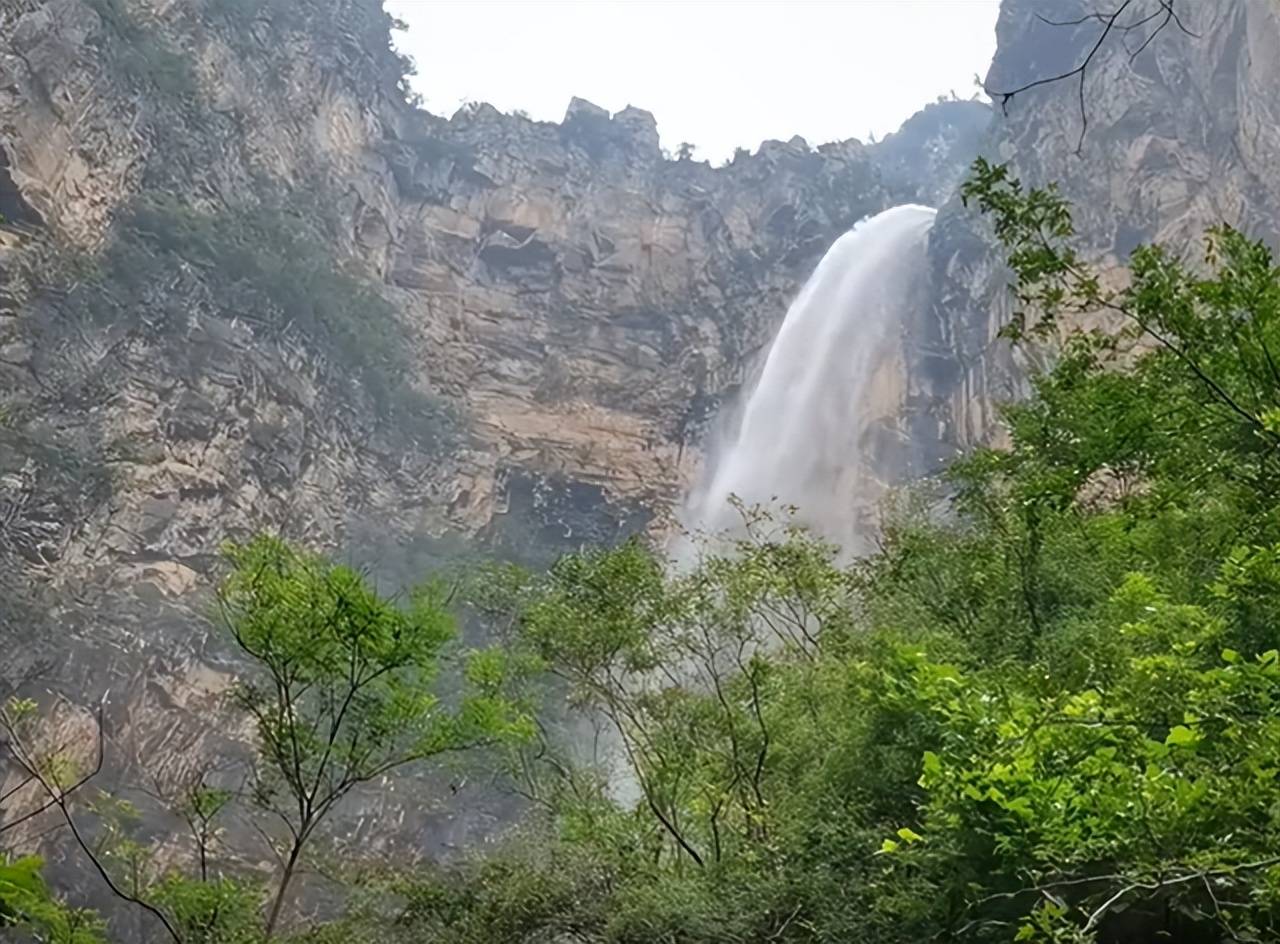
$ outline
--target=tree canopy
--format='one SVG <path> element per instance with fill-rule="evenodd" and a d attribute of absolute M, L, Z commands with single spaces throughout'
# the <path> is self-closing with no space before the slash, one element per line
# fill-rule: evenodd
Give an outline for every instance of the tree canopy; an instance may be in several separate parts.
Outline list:
<path fill-rule="evenodd" d="M 1073 251 L 1071 214 L 1054 189 L 1027 190 L 1003 168 L 979 162 L 964 197 L 987 213 L 1009 252 L 1020 309 L 1005 337 L 1052 350 L 1054 367 L 1033 378 L 1032 396 L 1003 410 L 1009 445 L 975 450 L 896 505 L 876 554 L 845 568 L 832 548 L 748 508 L 743 540 L 706 549 L 694 567 L 679 567 L 640 543 L 569 556 L 544 576 L 504 584 L 519 639 L 622 748 L 603 772 L 551 736 L 522 749 L 512 765 L 546 815 L 545 825 L 502 858 L 418 880 L 404 914 L 413 941 L 538 940 L 561 932 L 606 942 L 904 941 L 1045 942 L 1230 941 L 1274 939 L 1279 917 L 1280 631 L 1280 520 L 1276 500 L 1280 275 L 1267 248 L 1226 227 L 1209 233 L 1203 259 L 1188 261 L 1154 245 L 1135 251 L 1123 286 L 1114 288 Z M 1108 333 L 1082 330 L 1080 314 L 1110 312 Z M 952 511 L 934 513 L 941 492 Z"/>
<path fill-rule="evenodd" d="M 192 790 L 183 816 L 193 835 L 191 869 L 159 876 L 134 896 L 163 913 L 177 940 L 239 944 L 275 937 L 295 862 L 348 791 L 383 772 L 460 747 L 490 746 L 528 813 L 484 853 L 434 867 L 365 869 L 348 892 L 343 915 L 292 930 L 306 942 L 693 944 L 964 941 L 1092 944 L 1267 941 L 1280 935 L 1280 367 L 1280 273 L 1267 247 L 1229 228 L 1213 229 L 1198 260 L 1152 245 L 1135 251 L 1123 279 L 1099 275 L 1072 248 L 1072 215 L 1054 189 L 1026 189 L 1003 168 L 979 162 L 963 196 L 986 213 L 1008 250 L 1019 306 L 1005 338 L 1053 352 L 1026 399 L 1003 408 L 1008 444 L 974 450 L 891 504 L 877 551 L 852 564 L 778 513 L 743 507 L 738 537 L 708 541 L 677 563 L 643 540 L 568 555 L 544 573 L 488 566 L 445 593 L 433 584 L 400 600 L 379 595 L 364 575 L 267 537 L 230 549 L 223 622 L 249 662 L 235 703 L 256 726 L 258 751 L 251 800 L 284 842 L 269 896 L 213 841 L 229 795 Z M 22 924 L 40 940 L 90 944 L 102 930 L 89 915 L 78 938 L 59 930 L 69 914 L 40 880 L 36 860 L 11 857 L 0 862 L 0 923 Z M 468 694 L 444 698 L 431 687 L 460 605 L 503 643 L 467 661 Z M 1095 311 L 1111 315 L 1106 333 L 1079 328 Z"/>

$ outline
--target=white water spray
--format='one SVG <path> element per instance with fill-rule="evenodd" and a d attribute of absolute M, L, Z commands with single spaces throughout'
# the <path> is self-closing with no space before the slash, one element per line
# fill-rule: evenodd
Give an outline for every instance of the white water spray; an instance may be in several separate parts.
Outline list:
<path fill-rule="evenodd" d="M 747 505 L 789 505 L 797 508 L 796 521 L 854 554 L 866 546 L 869 511 L 884 487 L 876 441 L 887 415 L 874 409 L 878 369 L 892 366 L 898 327 L 904 324 L 924 280 L 927 237 L 936 215 L 931 208 L 909 205 L 893 208 L 859 224 L 836 241 L 790 307 L 735 429 L 726 430 L 726 443 L 712 450 L 703 478 L 686 503 L 684 518 L 687 527 L 707 532 L 732 531 L 742 520 L 728 500 L 734 495 Z"/>

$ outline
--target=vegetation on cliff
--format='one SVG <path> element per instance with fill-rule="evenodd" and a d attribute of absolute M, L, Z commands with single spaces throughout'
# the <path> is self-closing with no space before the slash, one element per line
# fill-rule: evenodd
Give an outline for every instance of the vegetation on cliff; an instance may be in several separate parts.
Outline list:
<path fill-rule="evenodd" d="M 1203 266 L 1150 246 L 1134 252 L 1124 286 L 1096 274 L 1071 251 L 1071 214 L 1053 189 L 1026 191 L 1001 168 L 980 163 L 964 195 L 989 213 L 1009 251 L 1022 311 L 1007 332 L 1016 343 L 1057 346 L 1054 368 L 1035 378 L 1032 396 L 1005 409 L 1009 444 L 975 451 L 892 506 L 878 553 L 846 567 L 833 549 L 755 509 L 742 508 L 743 534 L 730 546 L 708 542 L 681 568 L 639 542 L 567 556 L 543 575 L 498 566 L 474 575 L 455 594 L 503 640 L 505 650 L 476 657 L 466 677 L 482 689 L 473 727 L 436 729 L 416 674 L 361 706 L 359 718 L 389 742 L 440 745 L 435 734 L 492 742 L 530 813 L 495 852 L 429 871 L 377 867 L 354 876 L 345 916 L 294 932 L 309 942 L 797 942 L 957 940 L 979 942 L 1247 941 L 1272 939 L 1280 928 L 1280 633 L 1280 478 L 1280 273 L 1266 248 L 1227 228 L 1210 233 Z M 242 690 L 283 805 L 275 821 L 290 821 L 319 771 L 309 734 L 331 719 L 351 647 L 312 622 L 336 584 L 350 588 L 379 628 L 370 658 L 384 661 L 421 631 L 433 665 L 445 616 L 435 597 L 427 621 L 378 597 L 355 576 L 266 540 L 234 553 L 232 628 L 268 684 Z M 227 898 L 219 890 L 244 877 L 220 853 L 211 869 L 158 875 L 143 897 L 187 941 L 263 941 L 260 898 L 246 885 Z M 24 923 L 42 941 L 83 941 L 60 931 L 65 910 L 45 894 L 28 859 L 0 871 L 0 921 Z M 592 755 L 564 722 L 565 705 L 600 728 Z M 1075 315 L 1109 313 L 1107 331 L 1069 330 Z M 288 651 L 312 674 L 297 675 L 275 656 Z M 220 938 L 213 919 L 249 915 Z M 316 701 L 293 707 L 294 683 Z"/>

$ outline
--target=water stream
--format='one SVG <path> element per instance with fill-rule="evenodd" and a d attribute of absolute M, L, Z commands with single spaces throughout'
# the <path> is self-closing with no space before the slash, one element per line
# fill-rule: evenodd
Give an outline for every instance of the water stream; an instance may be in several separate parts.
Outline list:
<path fill-rule="evenodd" d="M 797 522 L 855 554 L 866 545 L 868 512 L 884 489 L 875 437 L 884 425 L 884 391 L 876 389 L 878 380 L 889 380 L 901 333 L 925 272 L 925 249 L 936 211 L 919 205 L 895 207 L 859 224 L 836 240 L 787 312 L 757 380 L 733 422 L 725 421 L 720 442 L 712 445 L 703 476 L 686 501 L 682 519 L 689 529 L 710 532 L 733 531 L 742 518 L 729 501 L 734 495 L 746 505 L 795 506 Z"/>

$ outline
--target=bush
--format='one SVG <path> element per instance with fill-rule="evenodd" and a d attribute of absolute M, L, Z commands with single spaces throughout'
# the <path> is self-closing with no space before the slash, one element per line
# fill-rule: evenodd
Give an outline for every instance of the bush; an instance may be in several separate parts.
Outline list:
<path fill-rule="evenodd" d="M 905 507 L 886 530 L 880 552 L 848 569 L 812 538 L 744 508 L 743 539 L 676 567 L 639 543 L 567 556 L 544 576 L 504 573 L 477 598 L 519 629 L 519 641 L 616 746 L 614 762 L 593 769 L 552 733 L 511 766 L 549 821 L 547 846 L 603 864 L 602 902 L 554 896 L 557 927 L 573 926 L 583 940 L 608 944 L 855 941 L 1084 942 L 1272 940 L 1280 930 L 1280 630 L 1280 532 L 1275 485 L 1280 469 L 1280 273 L 1267 249 L 1227 229 L 1210 235 L 1209 275 L 1196 275 L 1159 248 L 1136 252 L 1131 287 L 1110 293 L 1069 250 L 1070 216 L 1053 191 L 1025 191 L 1002 170 L 981 163 L 966 195 L 990 212 L 1010 249 L 1025 313 L 1008 332 L 1021 342 L 1050 343 L 1057 318 L 1105 306 L 1131 319 L 1131 337 L 1149 342 L 1121 362 L 1115 338 L 1072 332 L 1026 402 L 1006 407 L 1010 448 L 976 450 L 948 470 L 954 514 L 942 522 Z M 432 905 L 532 942 L 544 927 L 502 926 L 522 884 L 558 880 L 535 857 L 524 872 L 454 875 L 465 884 Z"/>

